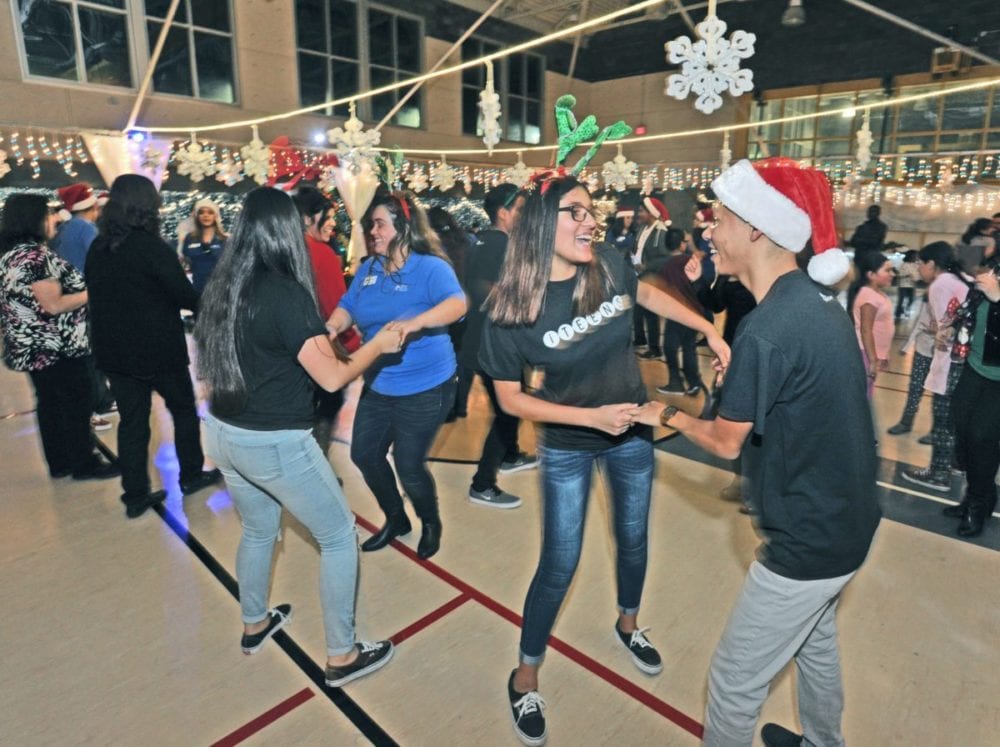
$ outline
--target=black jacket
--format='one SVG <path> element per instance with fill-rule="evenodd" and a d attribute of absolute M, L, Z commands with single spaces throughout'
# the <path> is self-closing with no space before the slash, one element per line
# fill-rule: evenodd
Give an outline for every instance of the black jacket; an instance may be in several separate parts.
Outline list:
<path fill-rule="evenodd" d="M 189 361 L 180 309 L 196 310 L 198 295 L 188 280 L 174 251 L 161 237 L 138 229 L 126 237 L 114 250 L 104 236 L 99 236 L 88 253 L 85 272 L 89 295 L 92 347 L 100 369 L 107 372 L 144 376 L 186 367 Z"/>

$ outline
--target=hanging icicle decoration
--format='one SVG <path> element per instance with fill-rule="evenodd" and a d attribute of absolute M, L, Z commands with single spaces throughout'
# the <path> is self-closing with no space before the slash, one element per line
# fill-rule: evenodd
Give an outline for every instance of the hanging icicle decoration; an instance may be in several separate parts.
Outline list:
<path fill-rule="evenodd" d="M 732 152 L 730 146 L 730 134 L 727 130 L 724 134 L 724 138 L 721 150 L 720 151 L 720 169 L 724 170 L 728 168 L 730 164 L 732 156 Z"/>
<path fill-rule="evenodd" d="M 873 136 L 870 126 L 870 109 L 866 107 L 862 126 L 856 134 L 856 140 L 857 144 L 856 153 L 857 170 L 859 172 L 866 171 L 871 160 L 871 146 L 873 142 Z"/>
<path fill-rule="evenodd" d="M 246 176 L 254 180 L 257 184 L 262 185 L 266 183 L 270 175 L 271 162 L 271 154 L 270 149 L 260 139 L 257 125 L 252 125 L 253 136 L 251 141 L 240 149 L 240 153 L 243 164 L 243 171 Z"/>
<path fill-rule="evenodd" d="M 500 123 L 501 111 L 500 98 L 494 87 L 494 74 L 492 61 L 486 61 L 486 87 L 479 95 L 479 105 L 482 121 L 483 141 L 487 148 L 488 155 L 492 156 L 494 146 L 500 142 Z"/>

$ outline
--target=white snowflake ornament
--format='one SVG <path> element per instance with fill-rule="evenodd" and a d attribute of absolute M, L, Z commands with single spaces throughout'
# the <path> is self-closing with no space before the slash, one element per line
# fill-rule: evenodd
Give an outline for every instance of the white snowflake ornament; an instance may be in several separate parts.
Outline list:
<path fill-rule="evenodd" d="M 521 153 L 518 151 L 518 160 L 516 164 L 506 169 L 503 174 L 503 178 L 505 182 L 513 184 L 519 188 L 527 184 L 533 172 L 523 161 Z"/>
<path fill-rule="evenodd" d="M 234 159 L 227 148 L 224 149 L 222 158 L 217 165 L 215 179 L 229 187 L 231 187 L 243 180 L 244 176 L 241 163 Z"/>
<path fill-rule="evenodd" d="M 152 173 L 158 170 L 161 166 L 164 153 L 160 150 L 154 144 L 150 143 L 143 151 L 141 155 L 140 166 L 143 170 Z"/>
<path fill-rule="evenodd" d="M 381 138 L 381 132 L 375 129 L 364 131 L 364 123 L 356 116 L 356 104 L 352 101 L 350 105 L 350 117 L 344 124 L 344 128 L 336 127 L 327 131 L 327 139 L 334 147 L 338 155 L 348 168 L 356 173 L 360 171 L 362 167 L 360 161 L 365 160 L 372 164 L 378 153 L 377 148 Z"/>
<path fill-rule="evenodd" d="M 728 89 L 730 94 L 735 97 L 753 90 L 753 74 L 751 70 L 740 69 L 740 60 L 750 58 L 754 53 L 755 34 L 739 30 L 735 31 L 729 39 L 722 38 L 727 29 L 726 23 L 711 13 L 696 27 L 699 39 L 693 42 L 685 35 L 665 44 L 668 62 L 681 65 L 681 71 L 667 77 L 666 95 L 682 100 L 693 90 L 698 96 L 694 104 L 696 108 L 706 114 L 710 114 L 722 106 L 723 101 L 720 95 Z"/>
<path fill-rule="evenodd" d="M 214 149 L 210 147 L 205 148 L 197 140 L 195 133 L 192 133 L 188 144 L 177 149 L 174 157 L 177 164 L 177 174 L 188 176 L 193 183 L 197 183 L 201 181 L 207 176 L 214 174 L 216 170 L 216 158 Z"/>
<path fill-rule="evenodd" d="M 270 174 L 271 150 L 260 140 L 257 126 L 253 125 L 253 137 L 251 141 L 240 149 L 240 154 L 243 165 L 243 172 L 245 176 L 254 180 L 257 184 L 262 185 L 267 182 Z"/>
<path fill-rule="evenodd" d="M 442 192 L 447 191 L 453 187 L 457 180 L 457 171 L 447 163 L 446 157 L 442 155 L 440 163 L 430 165 L 431 169 L 430 182 L 432 187 L 437 189 Z"/>
<path fill-rule="evenodd" d="M 629 185 L 635 183 L 638 179 L 638 168 L 635 162 L 627 160 L 622 151 L 622 147 L 619 143 L 617 156 L 603 165 L 602 174 L 605 186 L 618 192 L 624 192 Z"/>
<path fill-rule="evenodd" d="M 416 194 L 418 194 L 428 188 L 428 180 L 426 172 L 422 166 L 415 166 L 407 181 L 407 185 L 408 189 Z"/>

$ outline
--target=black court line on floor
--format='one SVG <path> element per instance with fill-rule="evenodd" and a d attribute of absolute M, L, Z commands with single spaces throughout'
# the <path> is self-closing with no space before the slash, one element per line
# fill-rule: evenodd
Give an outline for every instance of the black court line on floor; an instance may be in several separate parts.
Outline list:
<path fill-rule="evenodd" d="M 328 688 L 325 683 L 325 671 L 282 629 L 273 636 L 273 640 L 314 684 L 351 722 L 374 745 L 390 747 L 398 744 L 352 699 L 341 688 Z M 175 534 L 192 552 L 235 599 L 239 600 L 238 583 L 219 562 L 175 516 L 160 503 L 153 508 Z"/>
<path fill-rule="evenodd" d="M 914 466 L 888 459 L 880 458 L 877 474 L 879 502 L 884 518 L 915 528 L 988 549 L 1000 551 L 1000 521 L 988 519 L 986 529 L 979 537 L 965 538 L 956 534 L 958 520 L 942 516 L 941 511 L 944 504 L 934 498 L 956 503 L 961 499 L 962 478 L 954 477 L 951 492 L 933 496 L 917 485 L 909 485 L 900 476 L 901 471 Z M 685 438 L 676 438 L 670 437 L 656 441 L 655 445 L 664 452 L 726 471 L 732 471 L 732 462 L 709 454 Z"/>

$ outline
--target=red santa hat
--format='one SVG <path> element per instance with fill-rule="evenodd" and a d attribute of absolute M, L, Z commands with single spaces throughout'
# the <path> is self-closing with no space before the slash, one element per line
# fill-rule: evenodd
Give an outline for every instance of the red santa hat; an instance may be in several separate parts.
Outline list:
<path fill-rule="evenodd" d="M 622 205 L 624 206 L 619 206 L 615 214 L 615 218 L 633 217 L 635 214 L 635 207 L 627 205 Z"/>
<path fill-rule="evenodd" d="M 101 207 L 105 206 L 108 202 L 110 198 L 110 193 L 106 190 L 101 190 L 97 195 L 96 200 L 96 204 Z"/>
<path fill-rule="evenodd" d="M 91 187 L 85 183 L 76 183 L 58 189 L 57 193 L 67 211 L 71 213 L 87 210 L 97 204 L 97 197 Z"/>
<path fill-rule="evenodd" d="M 643 205 L 647 211 L 665 226 L 671 225 L 671 221 L 669 211 L 663 202 L 656 198 L 651 196 L 647 196 L 643 198 Z"/>
<path fill-rule="evenodd" d="M 849 261 L 838 245 L 834 218 L 832 192 L 826 175 L 815 169 L 800 166 L 797 162 L 783 158 L 769 158 L 752 163 L 744 159 L 733 165 L 712 182 L 712 188 L 719 200 L 731 211 L 760 231 L 780 247 L 796 253 L 802 250 L 811 238 L 814 255 L 809 261 L 808 274 L 817 282 L 830 286 L 840 281 L 849 271 Z"/>

